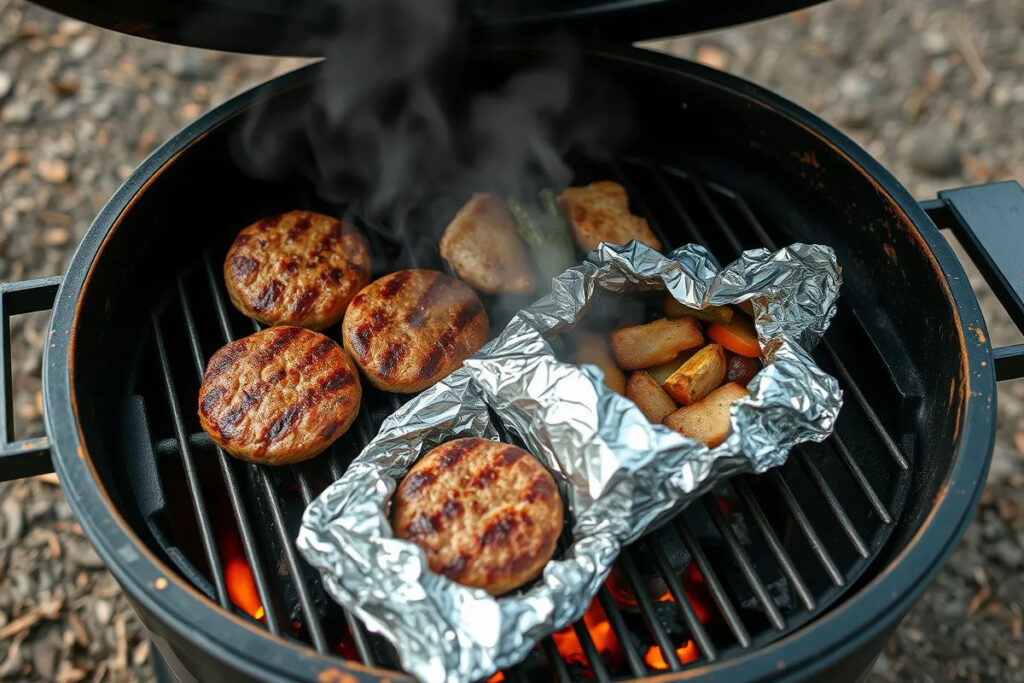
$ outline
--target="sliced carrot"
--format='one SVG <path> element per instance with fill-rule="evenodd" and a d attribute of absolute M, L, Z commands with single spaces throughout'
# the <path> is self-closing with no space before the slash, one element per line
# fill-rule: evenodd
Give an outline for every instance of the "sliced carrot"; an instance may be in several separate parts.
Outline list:
<path fill-rule="evenodd" d="M 752 323 L 745 319 L 738 317 L 734 317 L 730 322 L 710 324 L 707 329 L 707 334 L 710 338 L 730 351 L 743 356 L 754 358 L 760 357 L 761 353 L 756 331 Z"/>

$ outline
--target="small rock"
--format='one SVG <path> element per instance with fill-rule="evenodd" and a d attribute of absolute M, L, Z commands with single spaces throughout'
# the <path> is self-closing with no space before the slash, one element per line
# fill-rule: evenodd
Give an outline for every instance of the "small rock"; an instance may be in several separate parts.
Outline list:
<path fill-rule="evenodd" d="M 201 108 L 200 105 L 194 102 L 187 102 L 180 108 L 180 114 L 181 118 L 187 121 L 191 121 L 199 116 L 201 112 Z"/>
<path fill-rule="evenodd" d="M 922 34 L 920 39 L 921 45 L 925 52 L 932 57 L 950 52 L 952 48 L 952 42 L 946 34 L 936 31 L 927 31 Z"/>
<path fill-rule="evenodd" d="M 171 53 L 167 61 L 167 69 L 174 76 L 179 79 L 194 79 L 202 76 L 203 64 L 202 54 L 195 50 L 179 48 L 175 48 Z"/>
<path fill-rule="evenodd" d="M 842 99 L 848 102 L 857 102 L 866 100 L 876 93 L 878 86 L 877 80 L 855 72 L 846 72 L 839 79 L 836 86 L 839 94 Z"/>
<path fill-rule="evenodd" d="M 12 88 L 13 80 L 9 74 L 3 71 L 0 71 L 0 101 L 8 95 Z"/>
<path fill-rule="evenodd" d="M 705 44 L 699 47 L 696 53 L 696 61 L 709 67 L 721 70 L 726 69 L 729 63 L 729 53 L 715 45 Z"/>
<path fill-rule="evenodd" d="M 77 37 L 72 41 L 68 50 L 68 54 L 71 59 L 75 61 L 80 61 L 86 58 L 95 48 L 98 42 L 95 34 L 87 33 Z"/>
<path fill-rule="evenodd" d="M 36 167 L 37 175 L 46 182 L 53 184 L 61 184 L 67 181 L 69 177 L 69 169 L 66 163 L 59 159 L 49 159 L 38 162 Z"/>
<path fill-rule="evenodd" d="M 992 552 L 989 554 L 1004 566 L 1010 569 L 1016 569 L 1020 567 L 1024 567 L 1024 551 L 1012 541 L 1004 538 L 991 546 Z"/>
<path fill-rule="evenodd" d="M 51 89 L 59 95 L 64 96 L 75 94 L 79 88 L 79 82 L 77 78 L 70 74 L 66 74 L 59 77 L 51 83 Z"/>
<path fill-rule="evenodd" d="M 32 120 L 37 103 L 37 100 L 15 99 L 7 104 L 0 112 L 0 122 L 7 124 L 21 124 L 26 123 Z"/>
<path fill-rule="evenodd" d="M 93 606 L 97 621 L 101 625 L 105 626 L 109 624 L 113 613 L 113 609 L 109 601 L 105 600 L 97 600 Z"/>
<path fill-rule="evenodd" d="M 69 543 L 67 547 L 67 551 L 69 562 L 79 567 L 90 569 L 96 569 L 103 568 L 105 565 L 92 546 L 84 542 L 78 543 Z"/>
<path fill-rule="evenodd" d="M 919 131 L 913 136 L 909 147 L 908 162 L 912 167 L 921 172 L 934 177 L 946 177 L 958 174 L 962 167 L 961 155 L 952 132 L 940 129 L 925 129 Z"/>
<path fill-rule="evenodd" d="M 71 238 L 69 231 L 63 228 L 58 227 L 47 230 L 44 234 L 44 241 L 48 246 L 57 247 L 63 246 L 69 243 Z"/>

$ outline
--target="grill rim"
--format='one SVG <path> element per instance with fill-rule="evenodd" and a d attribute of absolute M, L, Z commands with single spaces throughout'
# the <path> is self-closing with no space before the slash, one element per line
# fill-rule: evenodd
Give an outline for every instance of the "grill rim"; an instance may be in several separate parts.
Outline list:
<path fill-rule="evenodd" d="M 969 330 L 987 332 L 977 299 L 960 264 L 942 235 L 906 189 L 878 162 L 828 123 L 777 94 L 743 80 L 685 60 L 619 44 L 589 43 L 583 51 L 589 58 L 624 61 L 717 88 L 787 118 L 838 152 L 897 207 L 935 269 L 938 283 L 949 300 L 963 354 L 958 416 L 959 428 L 950 469 L 925 521 L 905 546 L 876 576 L 822 617 L 774 643 L 738 657 L 685 671 L 685 676 L 726 674 L 747 680 L 771 673 L 774 678 L 811 675 L 836 664 L 894 625 L 939 570 L 965 530 L 980 497 L 994 442 L 995 375 L 990 344 L 965 333 Z M 402 677 L 396 672 L 320 655 L 308 646 L 276 637 L 223 610 L 185 582 L 150 551 L 122 517 L 100 481 L 83 439 L 74 389 L 74 346 L 84 297 L 101 254 L 122 219 L 147 186 L 187 148 L 267 95 L 278 95 L 315 77 L 320 67 L 315 64 L 277 78 L 241 94 L 194 121 L 152 153 L 127 179 L 101 210 L 76 251 L 57 296 L 51 320 L 51 342 L 44 351 L 43 386 L 46 426 L 54 451 L 53 461 L 76 517 L 151 629 L 166 638 L 186 641 L 194 648 L 257 679 L 306 677 L 341 668 L 363 680 Z M 213 637 L 231 624 L 243 626 L 258 639 Z M 525 44 L 491 49 L 541 52 L 543 46 Z M 154 588 L 158 577 L 168 581 L 165 589 Z M 259 663 L 248 653 L 261 651 Z M 671 673 L 654 680 L 670 680 Z"/>

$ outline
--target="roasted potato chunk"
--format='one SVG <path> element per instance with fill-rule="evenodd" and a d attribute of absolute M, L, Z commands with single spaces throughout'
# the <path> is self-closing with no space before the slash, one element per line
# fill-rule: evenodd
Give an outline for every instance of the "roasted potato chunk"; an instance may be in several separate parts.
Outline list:
<path fill-rule="evenodd" d="M 727 322 L 731 320 L 734 312 L 730 306 L 712 306 L 702 309 L 692 308 L 681 303 L 670 294 L 666 294 L 663 301 L 663 311 L 668 318 L 676 318 L 688 316 L 710 323 L 721 322 Z"/>
<path fill-rule="evenodd" d="M 723 442 L 731 429 L 730 416 L 730 408 L 733 403 L 750 394 L 742 387 L 730 381 L 712 392 L 702 400 L 688 406 L 683 407 L 664 418 L 665 425 L 685 436 L 702 441 L 709 447 L 715 447 Z"/>
<path fill-rule="evenodd" d="M 699 349 L 694 348 L 677 354 L 673 359 L 665 363 L 659 364 L 646 369 L 646 371 L 660 386 L 684 363 L 696 353 Z"/>
<path fill-rule="evenodd" d="M 570 222 L 575 240 L 582 251 L 588 253 L 603 241 L 623 245 L 634 239 L 659 251 L 663 247 L 651 230 L 646 219 L 631 214 L 626 189 L 615 181 L 600 181 L 581 187 L 570 187 L 557 196 L 557 204 Z"/>
<path fill-rule="evenodd" d="M 722 383 L 726 375 L 726 358 L 724 349 L 719 344 L 709 344 L 695 354 L 678 368 L 663 384 L 665 391 L 676 400 L 684 405 L 689 405 L 704 398 Z"/>
<path fill-rule="evenodd" d="M 601 333 L 582 331 L 577 335 L 576 360 L 577 364 L 589 363 L 597 366 L 604 372 L 604 382 L 607 387 L 620 394 L 625 394 L 626 380 L 624 373 L 616 364 L 609 350 L 606 338 Z"/>
<path fill-rule="evenodd" d="M 626 387 L 626 397 L 634 402 L 652 423 L 659 424 L 671 413 L 677 409 L 677 405 L 655 380 L 646 371 L 634 371 L 628 379 Z"/>
<path fill-rule="evenodd" d="M 643 369 L 670 361 L 680 352 L 698 346 L 704 342 L 700 323 L 693 318 L 687 317 L 676 319 L 660 319 L 646 324 L 616 330 L 611 335 L 611 347 L 617 364 L 624 370 L 632 370 Z"/>

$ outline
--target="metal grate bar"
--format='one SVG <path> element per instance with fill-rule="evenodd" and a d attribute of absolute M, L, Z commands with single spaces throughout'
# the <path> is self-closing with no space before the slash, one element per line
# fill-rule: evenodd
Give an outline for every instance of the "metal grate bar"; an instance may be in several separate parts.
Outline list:
<path fill-rule="evenodd" d="M 697 644 L 699 652 L 709 661 L 714 661 L 717 657 L 717 651 L 709 635 L 698 617 L 675 572 L 672 571 L 669 561 L 661 544 L 652 543 L 648 546 L 653 550 L 656 564 L 660 575 L 665 582 L 676 604 L 680 610 L 691 635 Z"/>
<path fill-rule="evenodd" d="M 230 610 L 232 605 L 228 594 L 215 538 L 186 433 L 181 410 L 177 397 L 172 373 L 157 313 L 151 312 L 151 322 L 175 432 L 179 444 L 181 459 L 193 507 L 199 527 L 200 536 L 219 603 L 224 608 Z"/>
<path fill-rule="evenodd" d="M 613 176 L 623 185 L 631 202 L 640 215 L 645 217 L 651 230 L 661 243 L 663 249 L 668 249 L 670 242 L 657 217 L 657 213 L 652 210 L 643 193 L 639 192 L 632 180 L 631 176 L 625 173 L 617 161 L 610 159 L 609 166 Z"/>
<path fill-rule="evenodd" d="M 672 671 L 678 671 L 682 668 L 671 639 L 661 624 L 656 614 L 654 606 L 643 584 L 632 558 L 632 550 L 628 548 L 623 550 L 618 563 L 619 568 L 636 600 L 648 630 L 653 636 L 662 654 L 664 660 Z"/>
<path fill-rule="evenodd" d="M 292 537 L 288 529 L 272 483 L 266 469 L 254 464 L 249 464 L 262 485 L 266 502 L 271 513 L 275 529 L 284 553 L 288 569 L 293 578 L 293 583 L 302 609 L 305 615 L 313 644 L 320 653 L 327 653 L 329 648 L 319 616 L 316 611 L 310 591 L 292 543 Z"/>
<path fill-rule="evenodd" d="M 779 610 L 770 597 L 766 588 L 757 573 L 748 555 L 739 542 L 717 503 L 713 497 L 706 496 L 701 499 L 712 520 L 729 549 L 732 556 L 740 569 L 769 620 L 776 629 L 781 630 L 785 629 L 785 622 Z"/>
<path fill-rule="evenodd" d="M 876 412 L 870 404 L 868 400 L 854 380 L 848 369 L 828 342 L 823 340 L 822 346 L 829 357 L 847 390 L 851 393 L 858 404 L 862 409 L 875 432 L 881 437 L 886 449 L 900 468 L 908 471 L 909 463 L 884 426 Z"/>
<path fill-rule="evenodd" d="M 744 479 L 736 476 L 731 482 L 740 499 L 750 512 L 753 519 L 776 562 L 787 578 L 797 594 L 808 610 L 814 610 L 815 602 L 806 584 L 795 567 L 791 559 L 772 528 L 763 510 Z"/>
<path fill-rule="evenodd" d="M 834 585 L 841 586 L 845 585 L 845 580 L 821 539 L 816 532 L 779 469 L 773 469 L 765 474 L 772 478 L 792 516 L 801 530 L 810 547 Z"/>
<path fill-rule="evenodd" d="M 839 522 L 845 533 L 859 554 L 865 558 L 869 557 L 869 551 L 864 541 L 820 471 L 801 446 L 797 446 L 794 450 L 799 460 L 825 498 L 826 502 Z"/>
<path fill-rule="evenodd" d="M 224 450 L 217 446 L 218 461 L 245 555 L 264 610 L 265 619 L 270 631 L 276 635 L 282 635 L 263 562 L 257 549 L 251 523 L 243 502 L 240 488 L 231 462 Z M 194 361 L 200 380 L 204 374 L 204 359 L 191 309 L 182 281 L 178 278 L 178 291 Z"/>
<path fill-rule="evenodd" d="M 827 339 L 823 339 L 821 345 L 829 356 L 842 380 L 864 412 L 875 431 L 879 434 L 887 450 L 901 469 L 905 470 L 909 469 L 909 463 L 882 423 L 873 407 L 864 395 L 850 373 L 842 362 L 832 346 Z M 750 227 L 765 246 L 771 249 L 777 248 L 775 243 L 743 198 L 733 192 L 716 185 L 717 191 L 731 200 L 744 217 Z M 722 229 L 729 230 L 728 226 Z"/>
<path fill-rule="evenodd" d="M 712 596 L 738 643 L 745 649 L 751 645 L 751 638 L 739 615 L 725 591 L 721 582 L 704 552 L 681 516 L 677 516 L 674 525 L 689 553 L 697 565 Z"/>
<path fill-rule="evenodd" d="M 584 622 L 581 618 L 573 624 L 573 629 L 584 653 L 590 665 L 591 670 L 596 680 L 606 683 L 610 680 L 608 672 L 594 644 L 588 629 Z"/>
<path fill-rule="evenodd" d="M 704 206 L 720 229 L 722 233 L 726 238 L 730 246 L 738 256 L 743 250 L 742 243 L 735 232 L 721 214 L 711 198 L 708 194 L 703 180 L 691 174 L 688 174 L 688 180 Z"/>
<path fill-rule="evenodd" d="M 291 542 L 290 535 L 286 527 L 281 510 L 272 485 L 264 468 L 250 463 L 249 468 L 256 480 L 262 484 L 265 501 L 270 511 L 276 532 L 283 549 L 288 569 L 293 578 L 293 583 L 303 611 L 307 619 L 314 645 L 319 652 L 327 652 L 329 648 L 311 598 L 307 584 Z M 231 342 L 234 338 L 221 293 L 217 285 L 213 270 L 207 252 L 204 256 L 204 266 L 217 312 L 222 334 L 226 343 Z"/>
<path fill-rule="evenodd" d="M 602 584 L 597 597 L 610 623 L 615 634 L 625 653 L 627 661 L 634 676 L 643 676 L 646 672 L 646 667 L 637 650 L 627 627 L 618 608 L 606 587 Z"/>
<path fill-rule="evenodd" d="M 696 226 L 695 222 L 678 199 L 670 187 L 664 171 L 660 166 L 646 164 L 647 168 L 654 178 L 656 183 L 672 207 L 674 213 L 681 221 L 691 241 L 706 246 L 702 235 Z M 666 243 L 666 247 L 671 246 Z"/>
<path fill-rule="evenodd" d="M 342 608 L 343 614 L 361 660 L 365 664 L 373 666 L 375 663 L 366 633 L 361 624 L 349 610 Z M 292 466 L 292 470 L 299 487 L 304 505 L 308 506 L 314 497 L 313 492 L 307 477 L 300 467 Z M 328 465 L 331 467 L 333 477 L 333 460 Z M 340 478 L 340 473 L 336 478 Z"/>
<path fill-rule="evenodd" d="M 560 683 L 571 683 L 571 678 L 565 663 L 562 658 L 552 637 L 550 635 L 540 643 L 557 682 Z"/>
<path fill-rule="evenodd" d="M 892 522 L 891 516 L 858 464 L 847 446 L 836 432 L 834 438 L 829 441 L 835 448 L 844 463 L 871 505 L 883 523 L 888 524 Z"/>

